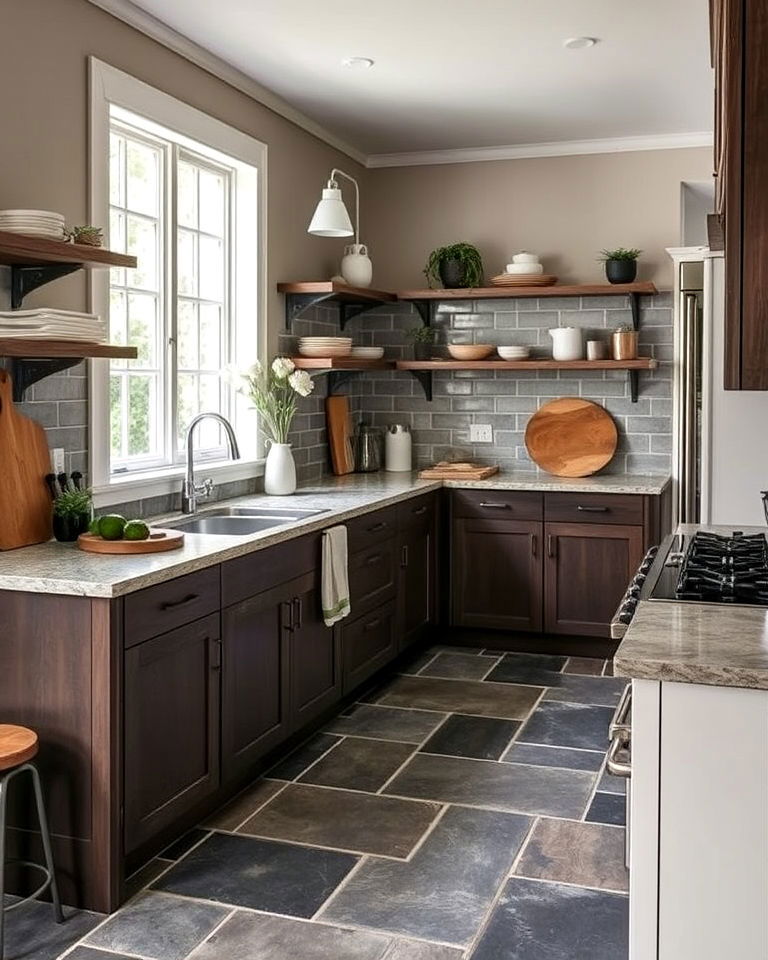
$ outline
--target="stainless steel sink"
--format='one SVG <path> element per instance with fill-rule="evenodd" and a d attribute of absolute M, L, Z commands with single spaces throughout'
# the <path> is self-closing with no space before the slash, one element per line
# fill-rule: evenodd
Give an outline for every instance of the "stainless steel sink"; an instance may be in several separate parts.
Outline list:
<path fill-rule="evenodd" d="M 287 508 L 224 507 L 172 524 L 173 528 L 190 534 L 245 536 L 310 517 L 328 511 Z"/>

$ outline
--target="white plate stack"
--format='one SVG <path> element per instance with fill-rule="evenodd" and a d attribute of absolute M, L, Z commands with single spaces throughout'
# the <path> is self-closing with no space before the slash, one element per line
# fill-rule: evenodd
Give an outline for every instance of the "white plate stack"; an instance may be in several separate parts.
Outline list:
<path fill-rule="evenodd" d="M 352 338 L 334 337 L 301 337 L 298 343 L 298 351 L 300 355 L 309 358 L 336 358 L 349 356 L 352 349 Z"/>
<path fill-rule="evenodd" d="M 107 341 L 107 323 L 95 314 L 46 308 L 30 310 L 0 311 L 0 338 L 36 339 L 77 341 L 92 343 L 102 343 Z"/>
<path fill-rule="evenodd" d="M 63 240 L 65 231 L 65 219 L 63 215 L 52 211 L 17 209 L 19 210 L 0 210 L 0 231 L 58 240 Z"/>

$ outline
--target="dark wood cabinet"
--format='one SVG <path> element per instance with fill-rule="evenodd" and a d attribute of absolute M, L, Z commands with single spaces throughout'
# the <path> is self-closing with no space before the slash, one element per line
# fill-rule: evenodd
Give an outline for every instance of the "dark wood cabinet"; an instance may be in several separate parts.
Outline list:
<path fill-rule="evenodd" d="M 289 673 L 291 729 L 296 730 L 306 725 L 332 706 L 341 696 L 342 674 L 338 631 L 325 626 L 318 583 L 319 571 L 307 575 L 292 585 L 293 600 L 289 634 L 290 638 Z"/>
<path fill-rule="evenodd" d="M 397 632 L 398 650 L 402 651 L 425 637 L 427 631 L 435 619 L 436 610 L 437 542 L 437 519 L 436 501 L 433 494 L 402 504 L 399 513 L 397 598 L 398 602 Z"/>
<path fill-rule="evenodd" d="M 586 524 L 552 522 L 545 525 L 546 550 L 544 595 L 545 599 L 544 629 L 547 633 L 608 637 L 610 621 L 631 578 L 636 571 L 644 555 L 643 527 L 614 524 Z"/>
<path fill-rule="evenodd" d="M 135 645 L 125 652 L 124 682 L 125 712 L 124 805 L 126 853 L 132 851 L 214 793 L 219 785 L 219 675 L 221 660 L 219 616 L 215 614 Z"/>
<path fill-rule="evenodd" d="M 349 693 L 393 659 L 397 653 L 396 632 L 397 607 L 393 599 L 357 619 L 341 621 L 339 629 L 343 662 L 343 694 Z"/>
<path fill-rule="evenodd" d="M 460 517 L 453 522 L 452 579 L 453 622 L 456 626 L 527 631 L 540 631 L 542 623 L 541 523 L 533 520 L 491 520 Z"/>

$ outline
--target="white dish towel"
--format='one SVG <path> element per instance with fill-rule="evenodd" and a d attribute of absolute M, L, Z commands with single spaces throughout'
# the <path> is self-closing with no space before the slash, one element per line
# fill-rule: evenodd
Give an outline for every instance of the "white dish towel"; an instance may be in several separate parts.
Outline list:
<path fill-rule="evenodd" d="M 349 615 L 351 607 L 349 597 L 347 529 L 345 525 L 339 525 L 323 531 L 322 546 L 322 577 L 321 588 L 324 622 L 329 627 Z"/>

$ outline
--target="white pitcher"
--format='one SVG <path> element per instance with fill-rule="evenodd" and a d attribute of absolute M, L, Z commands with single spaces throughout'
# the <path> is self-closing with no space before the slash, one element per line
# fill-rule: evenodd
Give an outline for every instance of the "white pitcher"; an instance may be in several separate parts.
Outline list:
<path fill-rule="evenodd" d="M 369 287 L 372 281 L 372 263 L 368 255 L 367 245 L 363 244 L 349 244 L 345 249 L 340 268 L 344 280 L 351 286 L 362 288 Z"/>
<path fill-rule="evenodd" d="M 583 337 L 581 329 L 574 327 L 560 327 L 548 330 L 553 342 L 553 359 L 560 361 L 571 361 L 583 359 Z"/>

